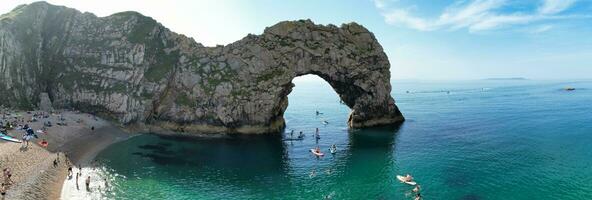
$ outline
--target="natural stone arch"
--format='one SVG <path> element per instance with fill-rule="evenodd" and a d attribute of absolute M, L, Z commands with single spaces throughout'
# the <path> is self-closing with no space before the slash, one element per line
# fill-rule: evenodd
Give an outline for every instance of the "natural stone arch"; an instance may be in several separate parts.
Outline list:
<path fill-rule="evenodd" d="M 228 51 L 240 51 L 242 55 L 253 55 L 252 62 L 239 67 L 239 69 L 254 69 L 261 70 L 253 77 L 246 78 L 245 82 L 256 80 L 256 87 L 251 90 L 263 89 L 257 96 L 272 97 L 261 99 L 267 100 L 260 105 L 265 108 L 271 108 L 261 123 L 268 125 L 267 131 L 279 131 L 284 125 L 283 115 L 288 105 L 287 97 L 294 86 L 291 81 L 296 77 L 308 74 L 317 75 L 329 83 L 346 105 L 352 109 L 348 122 L 349 127 L 357 128 L 397 123 L 404 120 L 390 95 L 391 88 L 390 81 L 390 65 L 386 56 L 373 34 L 361 26 L 354 23 L 346 24 L 339 28 L 333 25 L 325 26 L 316 25 L 309 20 L 282 22 L 266 29 L 262 36 L 251 35 L 238 42 L 229 45 L 233 49 Z"/>
<path fill-rule="evenodd" d="M 9 95 L 0 96 L 1 105 L 31 109 L 39 105 L 41 93 L 47 93 L 54 108 L 75 108 L 83 111 L 103 113 L 125 125 L 132 125 L 142 131 L 225 132 L 253 133 L 276 132 L 284 127 L 283 114 L 287 105 L 287 96 L 293 86 L 291 82 L 294 77 L 306 74 L 315 74 L 326 80 L 352 110 L 348 124 L 353 128 L 397 123 L 404 120 L 390 95 L 390 64 L 380 45 L 372 33 L 356 23 L 345 24 L 340 27 L 332 25 L 316 25 L 309 20 L 282 22 L 268 28 L 260 35 L 249 35 L 242 39 L 226 46 L 206 47 L 183 35 L 176 34 L 152 19 L 135 12 L 123 12 L 103 17 L 41 2 L 16 7 L 12 12 L 0 17 L 0 78 L 0 93 Z"/>

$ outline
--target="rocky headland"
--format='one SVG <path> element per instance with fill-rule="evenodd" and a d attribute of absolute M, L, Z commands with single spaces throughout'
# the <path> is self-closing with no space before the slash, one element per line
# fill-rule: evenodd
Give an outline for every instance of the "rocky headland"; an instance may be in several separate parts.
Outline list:
<path fill-rule="evenodd" d="M 355 23 L 344 24 L 339 27 L 332 25 L 316 25 L 311 20 L 289 21 L 281 22 L 265 29 L 262 35 L 249 35 L 238 41 L 224 46 L 206 47 L 183 35 L 172 32 L 153 19 L 134 12 L 123 12 L 104 17 L 42 2 L 19 6 L 0 18 L 0 104 L 14 108 L 29 110 L 51 107 L 62 109 L 74 109 L 89 113 L 95 113 L 138 131 L 204 133 L 218 132 L 239 133 L 263 133 L 280 131 L 285 125 L 283 114 L 288 105 L 288 96 L 293 86 L 292 79 L 302 75 L 311 74 L 318 75 L 331 85 L 345 104 L 352 109 L 348 124 L 354 128 L 400 123 L 404 120 L 391 95 L 389 61 L 381 46 L 372 33 L 362 26 Z"/>

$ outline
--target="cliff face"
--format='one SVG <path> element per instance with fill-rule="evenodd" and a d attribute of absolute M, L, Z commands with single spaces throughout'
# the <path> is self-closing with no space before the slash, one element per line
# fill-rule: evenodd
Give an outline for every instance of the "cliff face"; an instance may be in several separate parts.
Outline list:
<path fill-rule="evenodd" d="M 279 131 L 284 125 L 283 114 L 288 104 L 287 96 L 293 87 L 292 79 L 300 75 L 313 74 L 320 76 L 332 86 L 346 105 L 352 109 L 348 123 L 352 127 L 364 127 L 402 122 L 403 118 L 390 95 L 390 65 L 386 56 L 373 34 L 363 27 L 355 23 L 345 24 L 340 27 L 317 25 L 308 20 L 281 22 L 265 29 L 263 35 L 249 35 L 241 40 L 225 46 L 205 47 L 188 37 L 171 32 L 153 19 L 134 12 L 124 12 L 101 18 L 69 8 L 39 2 L 21 6 L 0 17 L 0 104 L 27 109 L 38 108 L 42 92 L 48 94 L 54 108 L 73 108 L 88 112 L 98 112 L 108 115 L 124 124 L 139 124 L 189 132 L 228 132 L 255 133 Z"/>

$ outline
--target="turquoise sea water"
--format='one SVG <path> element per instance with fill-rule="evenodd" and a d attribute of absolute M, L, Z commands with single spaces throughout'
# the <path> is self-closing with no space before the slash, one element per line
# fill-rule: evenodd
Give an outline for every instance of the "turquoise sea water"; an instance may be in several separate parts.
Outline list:
<path fill-rule="evenodd" d="M 282 141 L 290 134 L 215 138 L 180 138 L 143 135 L 113 145 L 99 154 L 98 159 L 109 177 L 112 187 L 105 197 L 117 199 L 323 199 L 327 197 L 334 199 L 412 199 L 410 192 L 412 188 L 395 180 L 394 175 L 411 173 L 422 186 L 424 199 L 592 199 L 592 81 L 397 81 L 393 82 L 393 94 L 399 107 L 408 120 L 399 127 L 358 130 L 348 130 L 346 123 L 349 108 L 339 103 L 338 97 L 324 81 L 298 82 L 289 97 L 290 104 L 285 114 L 288 130 L 304 131 L 307 135 L 304 141 Z M 337 154 L 316 158 L 308 150 L 317 146 L 327 153 L 330 144 L 336 144 L 339 150 Z M 321 137 L 317 144 L 312 135 L 318 126 Z M 561 89 L 568 86 L 577 88 L 570 92 Z M 314 115 L 316 110 L 325 113 L 319 116 Z M 330 123 L 323 125 L 324 119 Z"/>

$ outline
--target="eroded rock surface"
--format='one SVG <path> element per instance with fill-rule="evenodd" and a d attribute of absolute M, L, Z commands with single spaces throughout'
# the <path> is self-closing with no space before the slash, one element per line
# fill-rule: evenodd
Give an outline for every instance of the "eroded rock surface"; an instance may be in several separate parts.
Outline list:
<path fill-rule="evenodd" d="M 32 109 L 39 105 L 41 93 L 48 93 L 54 108 L 73 108 L 88 112 L 103 113 L 124 124 L 133 124 L 147 129 L 157 127 L 167 130 L 191 132 L 228 132 L 251 133 L 276 132 L 284 127 L 283 114 L 288 105 L 287 97 L 293 86 L 292 79 L 300 75 L 313 74 L 320 76 L 332 86 L 345 104 L 352 109 L 348 123 L 352 127 L 362 127 L 398 123 L 404 120 L 393 99 L 390 95 L 390 64 L 381 46 L 371 32 L 356 23 L 345 24 L 340 27 L 332 25 L 316 25 L 309 20 L 281 22 L 265 29 L 263 35 L 249 35 L 241 40 L 225 46 L 206 47 L 185 36 L 172 32 L 151 18 L 132 12 L 124 12 L 105 17 L 97 17 L 90 13 L 82 13 L 74 9 L 39 2 L 21 6 L 0 17 L 0 92 L 0 104 L 27 109 Z"/>

